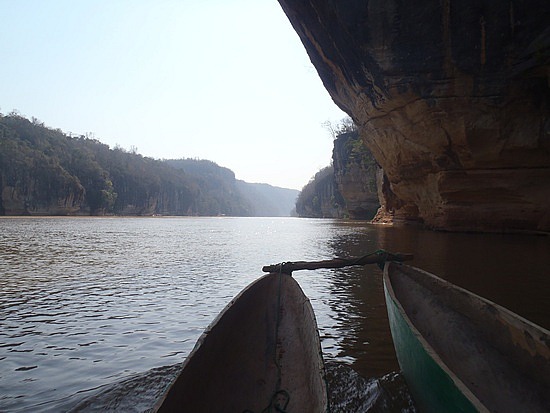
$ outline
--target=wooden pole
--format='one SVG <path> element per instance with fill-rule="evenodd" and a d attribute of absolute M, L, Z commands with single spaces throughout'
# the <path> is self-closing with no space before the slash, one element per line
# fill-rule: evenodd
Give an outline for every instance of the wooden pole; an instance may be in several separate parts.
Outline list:
<path fill-rule="evenodd" d="M 265 272 L 290 274 L 294 271 L 301 270 L 308 270 L 340 268 L 357 265 L 377 264 L 382 265 L 387 261 L 396 261 L 401 262 L 414 259 L 412 254 L 392 253 L 382 250 L 380 250 L 373 253 L 361 257 L 349 258 L 341 258 L 312 262 L 303 261 L 287 262 L 265 266 L 261 270 Z"/>

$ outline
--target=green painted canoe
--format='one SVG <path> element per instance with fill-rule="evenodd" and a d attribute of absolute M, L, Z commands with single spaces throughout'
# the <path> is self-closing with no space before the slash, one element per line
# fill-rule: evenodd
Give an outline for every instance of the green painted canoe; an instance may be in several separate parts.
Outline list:
<path fill-rule="evenodd" d="M 387 262 L 384 271 L 384 287 L 391 331 L 399 363 L 419 411 L 440 413 L 449 412 L 550 412 L 550 332 L 492 302 L 467 291 L 426 272 L 407 265 Z"/>
<path fill-rule="evenodd" d="M 320 342 L 314 313 L 310 303 L 298 284 L 290 275 L 271 273 L 256 280 L 235 297 L 205 331 L 184 363 L 181 372 L 158 402 L 154 409 L 160 412 L 219 413 L 231 412 L 240 413 L 286 412 L 321 413 L 326 412 L 328 404 Z"/>

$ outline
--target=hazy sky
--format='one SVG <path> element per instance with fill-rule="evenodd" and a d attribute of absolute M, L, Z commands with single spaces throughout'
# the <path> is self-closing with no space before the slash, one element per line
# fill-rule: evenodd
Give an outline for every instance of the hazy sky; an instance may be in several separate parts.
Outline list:
<path fill-rule="evenodd" d="M 127 149 L 135 146 L 140 154 L 156 158 L 197 158 L 208 159 L 233 170 L 238 178 L 250 182 L 263 182 L 278 186 L 301 189 L 318 170 L 331 162 L 332 139 L 322 124 L 326 120 L 336 123 L 346 116 L 332 101 L 324 88 L 299 39 L 276 0 L 0 0 L 0 112 L 6 114 L 15 109 L 28 118 L 36 117 L 48 126 L 79 135 L 93 132 L 96 139 L 113 147 L 117 144 Z"/>

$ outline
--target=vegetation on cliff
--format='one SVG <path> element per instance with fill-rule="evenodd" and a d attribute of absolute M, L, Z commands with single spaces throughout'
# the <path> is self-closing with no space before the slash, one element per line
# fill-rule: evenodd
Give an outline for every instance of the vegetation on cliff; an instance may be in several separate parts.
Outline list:
<path fill-rule="evenodd" d="M 260 203 L 242 189 L 247 183 L 239 184 L 233 172 L 210 161 L 184 159 L 163 161 L 144 157 L 134 151 L 127 151 L 118 147 L 114 149 L 88 136 L 69 137 L 58 129 L 50 129 L 36 119 L 28 120 L 15 112 L 5 116 L 0 114 L 0 215 L 60 215 L 83 214 L 100 215 L 109 214 L 132 215 L 222 215 L 243 216 L 266 215 Z M 279 193 L 293 191 L 269 186 L 273 195 L 267 202 L 263 197 L 262 202 L 277 203 Z M 277 215 L 290 215 L 290 209 Z"/>
<path fill-rule="evenodd" d="M 300 217 L 321 218 L 340 218 L 346 216 L 343 209 L 344 201 L 337 189 L 334 178 L 334 170 L 332 166 L 328 166 L 316 173 L 309 183 L 304 186 L 296 202 L 296 212 Z"/>
<path fill-rule="evenodd" d="M 337 189 L 344 201 L 344 209 L 348 218 L 368 220 L 373 219 L 380 207 L 377 182 L 380 169 L 370 150 L 366 147 L 357 130 L 354 130 L 340 134 L 334 141 L 333 158 L 334 178 Z"/>
<path fill-rule="evenodd" d="M 306 217 L 311 217 L 365 219 L 372 219 L 380 206 L 378 199 L 377 186 L 377 175 L 379 168 L 372 154 L 364 144 L 351 118 L 343 118 L 337 126 L 327 122 L 325 126 L 334 139 L 334 144 L 332 165 L 319 171 L 302 190 L 296 204 L 296 210 L 299 216 Z"/>

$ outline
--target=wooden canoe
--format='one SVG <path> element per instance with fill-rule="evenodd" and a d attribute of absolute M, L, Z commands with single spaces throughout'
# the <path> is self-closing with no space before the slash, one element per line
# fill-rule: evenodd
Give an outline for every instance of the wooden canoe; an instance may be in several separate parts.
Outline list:
<path fill-rule="evenodd" d="M 384 267 L 384 286 L 391 331 L 399 363 L 420 412 L 550 412 L 550 332 L 490 301 L 480 297 L 424 271 L 406 265 L 389 262 Z"/>
<path fill-rule="evenodd" d="M 160 412 L 218 413 L 225 412 L 245 413 L 288 412 L 326 412 L 328 404 L 323 361 L 315 316 L 310 303 L 298 284 L 290 275 L 270 273 L 252 283 L 233 299 L 201 336 L 183 365 L 182 370 L 154 408 Z"/>

